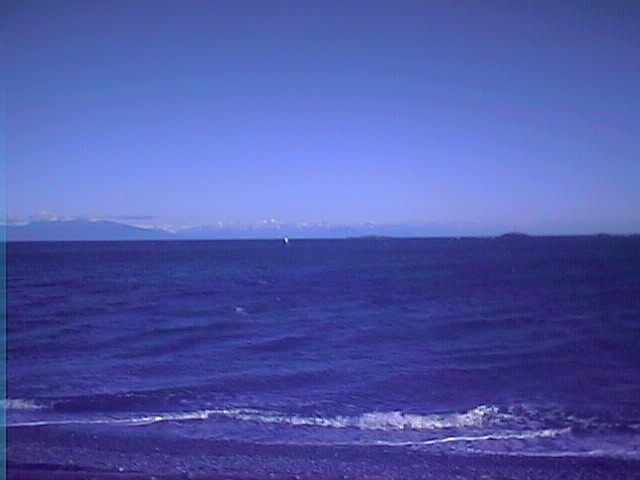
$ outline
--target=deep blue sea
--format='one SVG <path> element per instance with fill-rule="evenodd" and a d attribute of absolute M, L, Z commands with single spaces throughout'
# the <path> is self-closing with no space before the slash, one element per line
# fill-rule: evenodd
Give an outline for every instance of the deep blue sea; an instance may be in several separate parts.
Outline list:
<path fill-rule="evenodd" d="M 27 463 L 85 463 L 84 467 L 129 468 L 126 459 L 147 470 L 157 467 L 170 449 L 175 469 L 201 469 L 314 471 L 313 455 L 292 454 L 289 468 L 252 464 L 248 453 L 266 458 L 268 452 L 323 451 L 324 458 L 367 455 L 371 464 L 385 455 L 438 456 L 584 457 L 640 459 L 640 237 L 510 237 L 501 238 L 292 240 L 288 245 L 281 241 L 216 241 L 8 243 L 7 252 L 8 461 Z M 221 451 L 235 455 L 235 464 L 217 465 Z M 388 471 L 368 464 L 353 475 Z M 117 449 L 126 443 L 129 458 Z"/>

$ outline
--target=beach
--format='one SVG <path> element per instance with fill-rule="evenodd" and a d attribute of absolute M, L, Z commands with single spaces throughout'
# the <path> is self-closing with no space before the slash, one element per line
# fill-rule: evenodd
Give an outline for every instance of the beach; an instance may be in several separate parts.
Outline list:
<path fill-rule="evenodd" d="M 640 460 L 606 458 L 491 455 L 434 455 L 416 450 L 402 450 L 385 447 L 372 448 L 334 447 L 255 446 L 226 442 L 191 441 L 176 443 L 150 439 L 141 442 L 125 437 L 118 438 L 89 435 L 61 435 L 47 427 L 35 432 L 14 430 L 9 438 L 8 465 L 8 479 L 42 480 L 51 479 L 141 480 L 145 479 L 170 480 L 188 479 L 207 480 L 429 480 L 628 480 L 640 478 Z"/>
<path fill-rule="evenodd" d="M 640 465 L 636 462 L 595 459 L 539 459 L 535 458 L 521 459 L 503 458 L 490 461 L 486 459 L 458 458 L 445 461 L 439 458 L 426 459 L 420 478 L 438 480 L 458 479 L 463 480 L 614 480 L 627 480 L 637 479 L 640 474 Z M 59 465 L 30 465 L 10 464 L 7 471 L 9 480 L 54 480 L 58 479 L 81 480 L 180 480 L 184 479 L 203 480 L 392 480 L 405 478 L 386 475 L 367 474 L 355 476 L 345 474 L 332 475 L 271 473 L 267 474 L 245 474 L 233 472 L 209 472 L 163 473 L 159 472 L 149 473 L 122 471 L 103 471 L 64 467 Z"/>

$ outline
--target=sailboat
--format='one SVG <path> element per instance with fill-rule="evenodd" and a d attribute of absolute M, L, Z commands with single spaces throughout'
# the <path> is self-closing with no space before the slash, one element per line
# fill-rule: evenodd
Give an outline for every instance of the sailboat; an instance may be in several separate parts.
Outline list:
<path fill-rule="evenodd" d="M 289 238 L 285 236 L 283 239 L 284 244 L 288 244 L 289 242 Z"/>

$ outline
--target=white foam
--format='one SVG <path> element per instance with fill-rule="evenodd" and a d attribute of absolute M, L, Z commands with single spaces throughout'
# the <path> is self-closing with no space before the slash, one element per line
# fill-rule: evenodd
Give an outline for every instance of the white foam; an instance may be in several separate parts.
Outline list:
<path fill-rule="evenodd" d="M 448 443 L 455 442 L 469 442 L 499 440 L 522 440 L 538 438 L 549 438 L 568 433 L 572 430 L 569 427 L 562 429 L 547 429 L 536 431 L 496 433 L 478 436 L 461 436 L 447 437 L 422 441 L 394 442 L 378 441 L 376 444 L 390 446 L 425 446 Z"/>
<path fill-rule="evenodd" d="M 6 410 L 40 410 L 48 408 L 41 403 L 37 402 L 36 400 L 26 399 L 6 399 L 4 400 L 0 400 L 0 406 Z"/>
<path fill-rule="evenodd" d="M 41 420 L 17 422 L 8 423 L 6 427 L 24 427 L 47 426 L 76 425 L 115 425 L 119 424 L 124 425 L 148 425 L 164 419 L 160 416 L 150 416 L 148 417 L 138 417 L 126 419 L 115 419 L 111 418 L 97 419 L 87 419 L 51 420 Z"/>
<path fill-rule="evenodd" d="M 488 423 L 492 417 L 497 418 L 498 408 L 489 406 L 480 406 L 464 413 L 419 415 L 403 413 L 399 411 L 365 413 L 359 416 L 313 417 L 308 416 L 286 415 L 275 412 L 270 412 L 248 409 L 233 409 L 207 410 L 209 416 L 219 416 L 231 418 L 238 420 L 299 426 L 315 426 L 329 428 L 356 428 L 362 430 L 433 430 L 469 427 L 481 427 Z"/>
<path fill-rule="evenodd" d="M 205 420 L 215 417 L 267 424 L 275 424 L 297 426 L 307 426 L 338 429 L 351 428 L 362 430 L 379 430 L 386 431 L 409 430 L 435 430 L 471 427 L 481 427 L 499 419 L 498 408 L 489 406 L 480 406 L 463 413 L 421 415 L 404 413 L 398 411 L 365 413 L 358 416 L 335 416 L 331 417 L 288 415 L 280 412 L 241 408 L 200 410 L 177 413 L 163 413 L 125 418 L 105 418 L 74 420 L 35 421 L 10 424 L 9 426 L 29 426 L 75 424 L 114 424 L 139 426 L 168 421 L 182 421 Z M 27 403 L 23 405 L 35 410 L 36 405 Z"/>
<path fill-rule="evenodd" d="M 405 414 L 397 411 L 388 413 L 368 413 L 359 417 L 357 423 L 358 428 L 366 430 L 399 430 L 403 429 L 420 430 L 435 430 L 452 428 L 473 427 L 480 427 L 489 422 L 491 417 L 498 414 L 497 407 L 480 406 L 463 413 L 418 415 L 419 414 Z"/>
<path fill-rule="evenodd" d="M 640 453 L 633 451 L 633 452 L 623 449 L 616 450 L 596 449 L 590 450 L 572 450 L 553 452 L 531 452 L 525 451 L 491 452 L 483 452 L 481 453 L 495 455 L 506 456 L 529 457 L 538 458 L 542 457 L 565 458 L 603 457 L 614 458 L 640 458 Z"/>

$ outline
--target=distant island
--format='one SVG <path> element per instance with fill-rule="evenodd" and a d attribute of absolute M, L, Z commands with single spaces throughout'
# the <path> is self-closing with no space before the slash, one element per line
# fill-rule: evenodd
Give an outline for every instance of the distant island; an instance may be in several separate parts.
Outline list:
<path fill-rule="evenodd" d="M 508 232 L 499 236 L 498 238 L 531 238 L 531 235 L 525 233 L 519 232 Z"/>
<path fill-rule="evenodd" d="M 348 240 L 390 240 L 398 238 L 396 237 L 386 235 L 366 234 L 368 235 L 364 235 L 347 237 Z"/>

